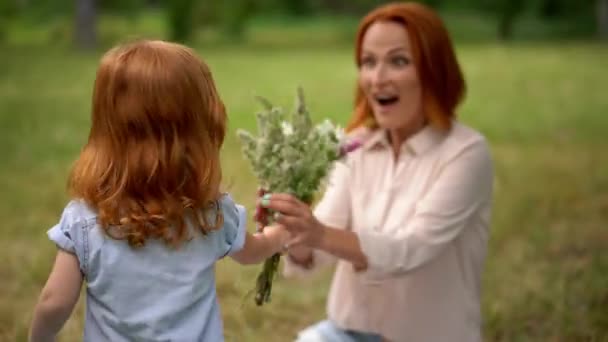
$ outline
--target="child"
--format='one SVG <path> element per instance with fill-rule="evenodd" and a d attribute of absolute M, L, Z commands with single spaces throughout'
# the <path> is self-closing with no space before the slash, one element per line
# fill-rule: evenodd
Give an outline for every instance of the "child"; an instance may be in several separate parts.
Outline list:
<path fill-rule="evenodd" d="M 69 188 L 73 199 L 66 207 L 58 224 L 48 231 L 48 236 L 59 248 L 53 268 L 36 306 L 30 333 L 30 341 L 52 341 L 71 313 L 78 299 L 82 281 L 86 279 L 87 297 L 84 341 L 223 341 L 223 332 L 215 286 L 214 267 L 217 260 L 228 255 L 241 264 L 257 263 L 281 250 L 290 235 L 280 227 L 267 227 L 263 233 L 251 235 L 245 229 L 246 216 L 244 208 L 234 203 L 230 196 L 220 193 L 220 148 L 224 140 L 226 115 L 208 67 L 189 49 L 181 45 L 160 41 L 139 41 L 112 49 L 101 60 L 94 87 L 91 128 L 89 138 L 69 177 Z"/>

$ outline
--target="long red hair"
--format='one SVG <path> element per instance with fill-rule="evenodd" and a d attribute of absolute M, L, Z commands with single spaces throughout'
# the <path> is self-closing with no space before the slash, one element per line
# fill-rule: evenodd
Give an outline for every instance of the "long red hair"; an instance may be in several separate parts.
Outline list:
<path fill-rule="evenodd" d="M 224 139 L 226 123 L 225 109 L 217 91 L 209 68 L 191 49 L 174 43 L 144 40 L 121 45 L 107 52 L 101 60 L 95 79 L 92 108 L 92 123 L 88 140 L 73 168 L 69 178 L 69 189 L 73 197 L 82 199 L 98 211 L 98 220 L 107 234 L 116 239 L 126 239 L 131 246 L 142 246 L 148 238 L 162 239 L 169 245 L 176 246 L 190 237 L 186 221 L 192 221 L 203 234 L 221 226 L 221 212 L 209 219 L 204 210 L 216 204 L 220 194 L 221 171 L 219 151 Z"/>
<path fill-rule="evenodd" d="M 390 21 L 402 24 L 407 29 L 414 61 L 422 88 L 422 99 L 424 114 L 431 124 L 442 129 L 449 129 L 451 125 L 451 120 L 455 115 L 455 109 L 464 97 L 466 85 L 453 48 L 448 32 L 439 16 L 431 9 L 421 4 L 413 2 L 391 3 L 375 8 L 361 20 L 356 36 L 355 62 L 358 68 L 361 64 L 362 42 L 367 29 L 374 23 L 380 21 Z M 347 127 L 347 131 L 351 131 L 361 126 L 374 126 L 374 119 L 371 107 L 361 88 L 357 84 L 355 96 L 355 105 L 354 112 Z"/>

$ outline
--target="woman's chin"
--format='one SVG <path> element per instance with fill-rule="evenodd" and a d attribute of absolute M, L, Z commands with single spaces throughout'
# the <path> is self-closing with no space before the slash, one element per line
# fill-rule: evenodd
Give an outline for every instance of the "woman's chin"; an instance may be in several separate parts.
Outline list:
<path fill-rule="evenodd" d="M 382 117 L 381 115 L 377 115 L 376 117 L 376 121 L 379 128 L 387 130 L 392 130 L 399 129 L 403 124 L 394 120 L 390 120 L 392 119 L 388 117 Z"/>

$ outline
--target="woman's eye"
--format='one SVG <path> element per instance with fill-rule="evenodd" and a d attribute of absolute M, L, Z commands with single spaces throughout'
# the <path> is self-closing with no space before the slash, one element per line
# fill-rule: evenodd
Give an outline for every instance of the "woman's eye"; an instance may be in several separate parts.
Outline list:
<path fill-rule="evenodd" d="M 375 63 L 375 61 L 371 58 L 363 58 L 360 63 L 360 66 L 363 67 L 373 67 Z"/>
<path fill-rule="evenodd" d="M 404 66 L 409 64 L 410 62 L 408 58 L 399 56 L 401 57 L 395 57 L 392 59 L 392 63 L 397 66 Z"/>

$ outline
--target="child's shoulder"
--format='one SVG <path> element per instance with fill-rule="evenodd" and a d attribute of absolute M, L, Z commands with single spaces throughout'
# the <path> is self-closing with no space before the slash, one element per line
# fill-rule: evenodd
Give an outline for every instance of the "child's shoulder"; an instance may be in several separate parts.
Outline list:
<path fill-rule="evenodd" d="M 226 192 L 222 192 L 224 193 L 221 193 L 217 201 L 221 207 L 226 206 L 233 206 L 236 204 L 233 198 L 230 193 Z"/>
<path fill-rule="evenodd" d="M 226 192 L 221 194 L 218 200 L 219 208 L 222 213 L 224 217 L 231 216 L 238 220 L 238 217 L 242 216 L 243 212 L 245 211 L 244 207 L 236 202 L 230 194 Z"/>
<path fill-rule="evenodd" d="M 88 229 L 94 227 L 97 221 L 97 216 L 94 210 L 83 201 L 74 199 L 67 203 L 62 212 L 60 220 L 47 231 L 48 238 L 61 248 L 69 252 L 77 254 L 81 263 L 81 268 L 85 273 L 86 267 L 86 259 L 83 259 L 85 254 L 88 239 L 85 238 Z"/>
<path fill-rule="evenodd" d="M 62 217 L 62 221 L 74 224 L 79 223 L 83 224 L 87 222 L 95 221 L 97 218 L 97 212 L 82 199 L 71 199 L 66 205 L 63 210 Z"/>
<path fill-rule="evenodd" d="M 221 250 L 220 255 L 223 256 L 233 253 L 243 248 L 247 231 L 247 212 L 245 207 L 235 202 L 231 195 L 228 193 L 224 193 L 218 198 L 219 208 L 223 221 L 223 225 L 216 234 L 222 238 L 218 240 L 221 245 Z"/>
<path fill-rule="evenodd" d="M 241 204 L 236 202 L 233 198 L 230 193 L 222 193 L 218 200 L 218 207 L 219 211 L 223 217 L 224 224 L 224 228 L 236 228 L 241 227 L 245 225 L 247 220 L 247 209 Z"/>

